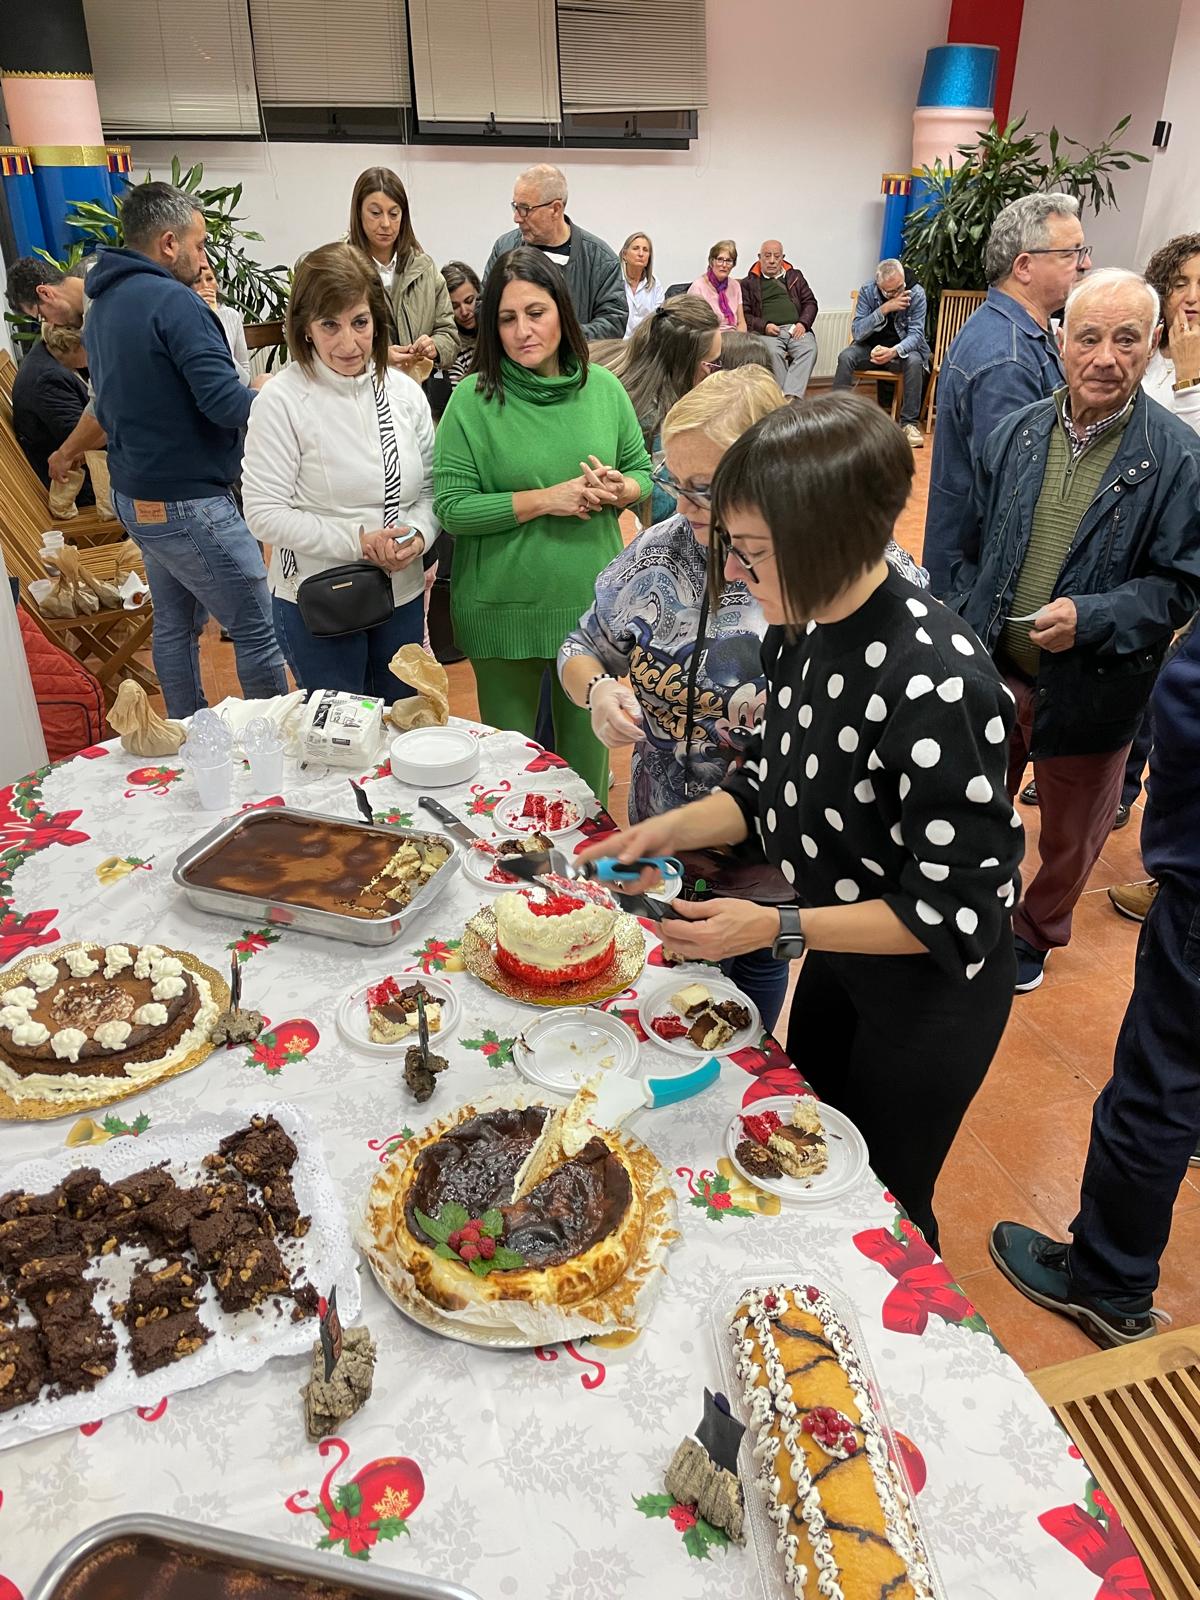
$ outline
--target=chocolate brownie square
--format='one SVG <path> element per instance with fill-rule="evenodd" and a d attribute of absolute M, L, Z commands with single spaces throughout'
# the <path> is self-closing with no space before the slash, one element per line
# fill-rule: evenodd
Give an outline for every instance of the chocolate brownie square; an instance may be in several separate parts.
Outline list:
<path fill-rule="evenodd" d="M 89 1259 L 81 1252 L 65 1253 L 31 1257 L 22 1264 L 17 1274 L 17 1283 L 21 1294 L 27 1298 L 48 1289 L 82 1281 Z"/>
<path fill-rule="evenodd" d="M 40 1214 L 18 1215 L 0 1223 L 0 1266 L 15 1270 L 27 1261 L 40 1254 L 55 1254 L 58 1248 L 60 1231 L 58 1219 L 54 1215 Z"/>
<path fill-rule="evenodd" d="M 293 1237 L 303 1237 L 309 1230 L 312 1218 L 301 1215 L 291 1179 L 285 1176 L 269 1178 L 263 1181 L 262 1188 L 263 1201 L 278 1233 Z"/>
<path fill-rule="evenodd" d="M 225 1256 L 236 1241 L 263 1237 L 266 1231 L 262 1225 L 265 1215 L 259 1207 L 242 1209 L 230 1207 L 206 1214 L 193 1220 L 189 1230 L 189 1243 L 202 1267 L 215 1267 Z"/>
<path fill-rule="evenodd" d="M 51 1377 L 64 1393 L 90 1390 L 114 1368 L 118 1345 L 111 1325 L 93 1309 L 89 1308 L 77 1316 L 50 1316 L 41 1325 Z"/>
<path fill-rule="evenodd" d="M 152 1242 L 156 1241 L 171 1250 L 179 1249 L 187 1241 L 190 1225 L 204 1207 L 204 1195 L 200 1189 L 175 1187 L 172 1192 L 166 1192 L 139 1211 L 138 1230 Z"/>
<path fill-rule="evenodd" d="M 295 1144 L 273 1116 L 253 1118 L 248 1126 L 223 1139 L 217 1153 L 245 1177 L 258 1182 L 273 1176 L 284 1176 L 290 1171 L 298 1155 Z"/>
<path fill-rule="evenodd" d="M 37 1330 L 25 1327 L 0 1332 L 0 1414 L 37 1398 L 47 1375 L 46 1363 Z"/>
<path fill-rule="evenodd" d="M 174 1178 L 161 1167 L 150 1167 L 113 1182 L 110 1187 L 113 1195 L 120 1201 L 127 1201 L 135 1208 L 144 1207 L 177 1188 Z"/>
<path fill-rule="evenodd" d="M 206 1276 L 183 1256 L 174 1256 L 139 1268 L 133 1275 L 127 1299 L 122 1305 L 113 1307 L 114 1313 L 133 1328 L 147 1321 L 164 1319 L 170 1314 L 183 1310 L 194 1310 L 199 1303 Z"/>
<path fill-rule="evenodd" d="M 57 1210 L 57 1197 L 53 1194 L 36 1194 L 22 1190 L 12 1190 L 0 1195 L 0 1223 L 18 1218 L 38 1214 L 51 1214 Z"/>
<path fill-rule="evenodd" d="M 211 1331 L 200 1322 L 194 1310 L 183 1310 L 134 1325 L 131 1333 L 130 1354 L 133 1367 L 137 1375 L 144 1375 L 184 1358 L 199 1349 L 212 1336 Z"/>
<path fill-rule="evenodd" d="M 59 1204 L 73 1220 L 82 1220 L 92 1217 L 107 1207 L 112 1197 L 112 1192 L 95 1167 L 84 1167 L 68 1175 L 58 1186 Z"/>
<path fill-rule="evenodd" d="M 268 1295 L 286 1291 L 289 1285 L 288 1275 L 275 1244 L 263 1234 L 235 1239 L 224 1252 L 213 1279 L 222 1309 L 231 1313 L 243 1310 L 256 1305 Z"/>
<path fill-rule="evenodd" d="M 83 1276 L 67 1279 L 36 1290 L 25 1290 L 26 1305 L 39 1324 L 44 1326 L 48 1320 L 69 1318 L 81 1315 L 91 1308 L 95 1287 L 95 1280 Z"/>

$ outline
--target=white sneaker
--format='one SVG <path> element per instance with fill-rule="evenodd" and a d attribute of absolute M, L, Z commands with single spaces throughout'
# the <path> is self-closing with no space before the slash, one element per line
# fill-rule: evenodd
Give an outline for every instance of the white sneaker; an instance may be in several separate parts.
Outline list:
<path fill-rule="evenodd" d="M 906 438 L 912 448 L 923 448 L 925 443 L 924 435 L 915 424 L 906 424 L 903 430 Z"/>

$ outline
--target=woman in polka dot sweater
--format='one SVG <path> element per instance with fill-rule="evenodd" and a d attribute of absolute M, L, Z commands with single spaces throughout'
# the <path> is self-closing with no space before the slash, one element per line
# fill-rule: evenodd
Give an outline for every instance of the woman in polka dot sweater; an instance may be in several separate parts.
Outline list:
<path fill-rule="evenodd" d="M 982 1082 L 1008 1019 L 1015 969 L 1010 920 L 1024 835 L 1004 789 L 1007 740 L 1014 713 L 1011 696 L 979 642 L 958 618 L 887 566 L 883 552 L 908 495 L 913 469 L 911 449 L 884 411 L 858 396 L 838 392 L 773 414 L 744 433 L 724 458 L 713 483 L 713 508 L 725 576 L 741 578 L 771 623 L 762 649 L 768 687 L 766 720 L 745 764 L 710 796 L 629 829 L 614 847 L 624 858 L 754 840 L 796 887 L 796 908 L 761 907 L 733 899 L 678 906 L 685 920 L 663 925 L 671 950 L 688 958 L 717 959 L 772 943 L 781 957 L 808 953 L 795 990 L 787 1042 L 789 1052 L 820 1097 L 847 1113 L 864 1133 L 875 1169 L 936 1248 L 934 1185 L 968 1105 Z M 614 854 L 612 840 L 588 853 Z"/>

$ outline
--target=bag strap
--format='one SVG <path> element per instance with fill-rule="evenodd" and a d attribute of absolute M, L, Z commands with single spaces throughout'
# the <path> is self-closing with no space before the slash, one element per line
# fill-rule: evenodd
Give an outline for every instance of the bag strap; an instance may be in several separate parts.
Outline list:
<path fill-rule="evenodd" d="M 372 384 L 378 421 L 383 460 L 384 494 L 383 528 L 398 527 L 400 520 L 402 481 L 398 448 L 392 415 L 385 384 L 373 377 Z"/>
<path fill-rule="evenodd" d="M 685 744 L 683 768 L 684 792 L 685 801 L 691 801 L 692 735 L 694 720 L 696 689 L 700 658 L 706 642 L 706 634 L 710 603 L 709 585 L 705 582 L 697 628 L 697 637 L 689 663 L 685 707 L 685 727 L 684 732 Z"/>

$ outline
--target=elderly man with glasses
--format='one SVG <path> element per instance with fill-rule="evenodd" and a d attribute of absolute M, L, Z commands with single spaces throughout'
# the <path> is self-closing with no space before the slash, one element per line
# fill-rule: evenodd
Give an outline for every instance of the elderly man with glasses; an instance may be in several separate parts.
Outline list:
<path fill-rule="evenodd" d="M 557 166 L 537 163 L 520 174 L 514 185 L 511 211 L 517 226 L 496 240 L 485 268 L 485 278 L 501 255 L 523 244 L 539 249 L 564 272 L 576 315 L 588 340 L 623 339 L 628 315 L 622 270 L 617 254 L 601 239 L 578 226 L 565 212 L 568 192 L 566 177 Z"/>
<path fill-rule="evenodd" d="M 931 355 L 925 333 L 926 295 L 913 273 L 892 257 L 879 263 L 872 281 L 863 285 L 856 296 L 851 343 L 839 353 L 832 388 L 852 388 L 856 372 L 874 367 L 903 376 L 903 387 L 898 420 L 912 448 L 923 448 L 924 437 L 918 424 L 925 376 Z"/>
<path fill-rule="evenodd" d="M 986 440 L 999 423 L 1019 409 L 1053 394 L 1063 381 L 1063 368 L 1050 324 L 1091 262 L 1079 218 L 1079 201 L 1064 192 L 1025 196 L 1002 209 L 994 223 L 985 249 L 986 301 L 968 320 L 943 359 L 937 388 L 937 412 L 923 557 L 935 595 L 948 594 L 952 566 L 962 553 L 964 537 L 971 525 L 973 480 Z"/>

